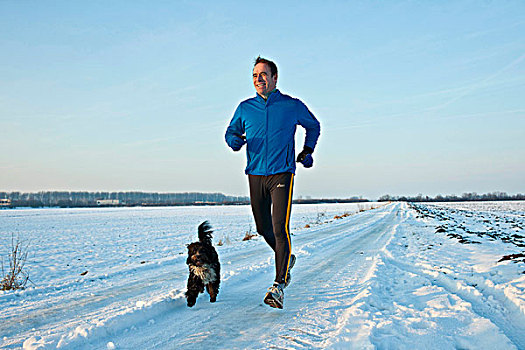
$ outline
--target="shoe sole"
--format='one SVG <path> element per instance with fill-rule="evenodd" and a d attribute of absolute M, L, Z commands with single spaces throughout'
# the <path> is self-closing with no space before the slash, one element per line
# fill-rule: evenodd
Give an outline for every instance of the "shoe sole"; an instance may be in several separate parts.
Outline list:
<path fill-rule="evenodd" d="M 264 303 L 274 308 L 283 309 L 283 304 L 276 300 L 271 293 L 267 293 L 264 299 Z"/>

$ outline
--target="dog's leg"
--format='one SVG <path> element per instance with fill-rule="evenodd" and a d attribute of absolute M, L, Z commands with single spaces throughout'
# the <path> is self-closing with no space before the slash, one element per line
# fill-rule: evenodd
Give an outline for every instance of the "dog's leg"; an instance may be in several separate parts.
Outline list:
<path fill-rule="evenodd" d="M 194 306 L 196 302 L 196 296 L 192 294 L 186 293 L 187 302 L 187 306 L 190 307 Z"/>
<path fill-rule="evenodd" d="M 204 286 L 201 279 L 193 274 L 194 273 L 190 273 L 187 284 L 186 298 L 188 307 L 191 307 L 195 305 L 198 295 L 204 291 Z"/>
<path fill-rule="evenodd" d="M 216 296 L 217 298 L 218 291 L 215 287 L 213 283 L 208 283 L 206 287 L 208 292 L 210 296 L 210 302 L 212 302 L 212 303 L 216 301 Z"/>
<path fill-rule="evenodd" d="M 215 302 L 218 294 L 219 293 L 220 277 L 221 276 L 217 276 L 217 279 L 206 286 L 207 288 L 207 290 L 210 296 L 210 302 Z"/>
<path fill-rule="evenodd" d="M 210 294 L 210 302 L 215 302 L 217 296 L 219 292 L 220 280 L 220 264 L 217 260 L 217 262 L 214 266 L 216 277 L 215 281 L 214 281 L 209 284 L 211 290 L 213 290 L 213 293 L 209 292 Z"/>

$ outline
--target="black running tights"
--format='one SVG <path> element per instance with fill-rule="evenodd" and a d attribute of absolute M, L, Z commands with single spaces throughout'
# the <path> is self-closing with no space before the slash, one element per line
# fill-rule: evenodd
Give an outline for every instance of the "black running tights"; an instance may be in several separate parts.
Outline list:
<path fill-rule="evenodd" d="M 258 234 L 262 235 L 267 243 L 275 251 L 276 275 L 275 281 L 279 283 L 285 283 L 288 277 L 289 264 L 291 253 L 291 239 L 289 229 L 289 225 L 291 212 L 292 196 L 294 174 L 290 173 L 281 173 L 269 176 L 249 175 L 249 181 L 251 205 L 255 221 Z"/>

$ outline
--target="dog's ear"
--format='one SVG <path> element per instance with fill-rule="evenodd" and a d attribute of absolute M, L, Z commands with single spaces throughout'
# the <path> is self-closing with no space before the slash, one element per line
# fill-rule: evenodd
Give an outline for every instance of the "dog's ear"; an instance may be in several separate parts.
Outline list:
<path fill-rule="evenodd" d="M 191 243 L 186 245 L 188 251 L 191 252 L 194 250 L 195 250 L 195 249 L 197 245 L 195 242 Z"/>

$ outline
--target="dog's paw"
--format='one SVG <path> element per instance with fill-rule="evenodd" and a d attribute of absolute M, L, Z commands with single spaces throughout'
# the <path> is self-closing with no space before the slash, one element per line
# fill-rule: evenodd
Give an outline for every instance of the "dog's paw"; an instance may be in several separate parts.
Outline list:
<path fill-rule="evenodd" d="M 210 302 L 212 303 L 216 302 L 216 296 L 212 296 L 211 298 L 210 296 Z"/>
<path fill-rule="evenodd" d="M 195 305 L 196 301 L 196 299 L 194 298 L 188 298 L 187 301 L 187 306 L 189 307 L 193 307 Z"/>

